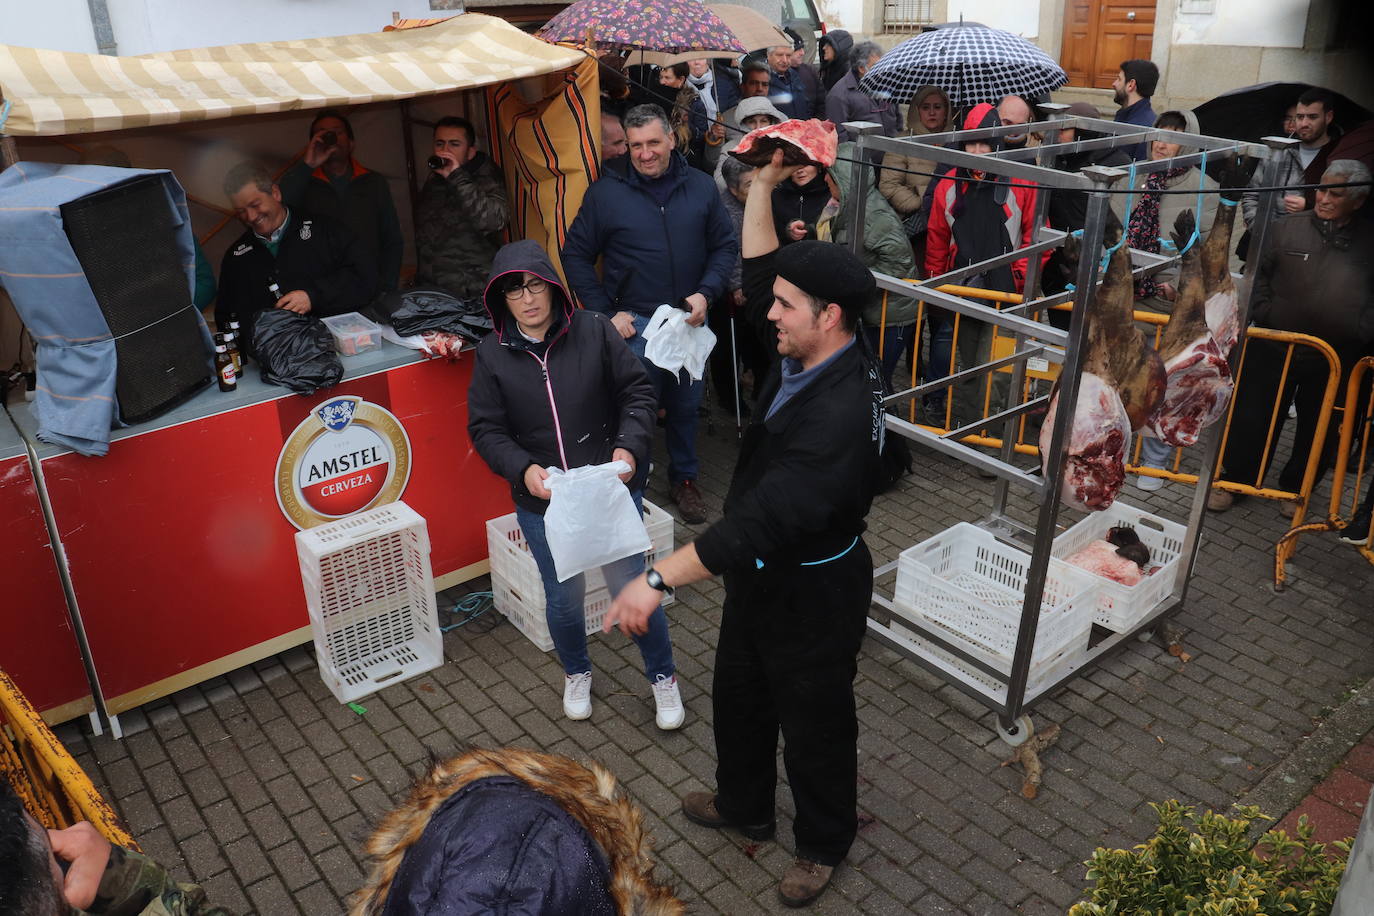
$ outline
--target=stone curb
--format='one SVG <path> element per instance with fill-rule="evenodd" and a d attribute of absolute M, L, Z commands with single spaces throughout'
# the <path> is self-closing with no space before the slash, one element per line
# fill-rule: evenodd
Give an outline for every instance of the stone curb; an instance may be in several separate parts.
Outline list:
<path fill-rule="evenodd" d="M 1256 785 L 1248 792 L 1237 800 L 1237 804 L 1258 806 L 1262 812 L 1276 820 L 1259 822 L 1251 829 L 1256 838 L 1265 830 L 1273 826 L 1306 798 L 1317 785 L 1374 727 L 1374 679 L 1371 679 L 1325 719 Z"/>

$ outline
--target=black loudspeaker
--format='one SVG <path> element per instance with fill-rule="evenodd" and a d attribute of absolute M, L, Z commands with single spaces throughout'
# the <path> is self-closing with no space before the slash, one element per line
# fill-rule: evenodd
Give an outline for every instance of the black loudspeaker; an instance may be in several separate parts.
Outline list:
<path fill-rule="evenodd" d="M 179 405 L 213 382 L 210 359 L 178 249 L 173 209 L 161 176 L 149 174 L 60 206 L 65 231 L 117 345 L 116 393 L 120 417 L 127 423 L 143 422 Z"/>

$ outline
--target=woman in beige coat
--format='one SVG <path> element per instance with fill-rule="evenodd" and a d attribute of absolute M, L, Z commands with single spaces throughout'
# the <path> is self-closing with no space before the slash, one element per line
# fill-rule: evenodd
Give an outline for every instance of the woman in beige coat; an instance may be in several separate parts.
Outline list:
<path fill-rule="evenodd" d="M 932 160 L 890 152 L 884 155 L 878 189 L 904 221 L 921 209 L 923 196 L 936 165 Z M 951 109 L 948 97 L 944 91 L 934 86 L 921 87 L 912 99 L 908 113 L 909 135 L 919 135 L 943 132 L 950 129 Z M 923 262 L 922 252 L 918 252 L 916 262 L 918 266 Z"/>

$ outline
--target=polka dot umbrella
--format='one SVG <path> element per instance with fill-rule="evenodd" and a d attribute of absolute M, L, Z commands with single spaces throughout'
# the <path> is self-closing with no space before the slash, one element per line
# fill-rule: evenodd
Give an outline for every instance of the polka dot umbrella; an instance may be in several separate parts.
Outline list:
<path fill-rule="evenodd" d="M 548 22 L 536 35 L 546 41 L 579 43 L 588 42 L 602 50 L 622 51 L 633 50 L 662 52 L 672 54 L 694 51 L 732 51 L 743 54 L 747 51 L 728 27 L 699 0 L 577 0 Z"/>
<path fill-rule="evenodd" d="M 885 95 L 898 102 L 907 103 L 921 86 L 934 85 L 944 90 L 959 109 L 983 102 L 996 103 L 1005 95 L 1014 94 L 1033 99 L 1065 84 L 1068 76 L 1057 63 L 1032 43 L 1012 33 L 974 23 L 960 23 L 925 32 L 903 42 L 884 55 L 862 78 L 861 85 L 875 95 Z"/>

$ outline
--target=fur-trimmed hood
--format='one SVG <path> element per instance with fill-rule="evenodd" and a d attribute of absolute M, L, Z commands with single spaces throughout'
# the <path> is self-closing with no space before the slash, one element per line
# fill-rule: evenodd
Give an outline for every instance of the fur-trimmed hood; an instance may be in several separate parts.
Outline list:
<path fill-rule="evenodd" d="M 350 899 L 349 916 L 464 912 L 535 913 L 611 913 L 638 916 L 676 916 L 686 911 L 669 886 L 655 881 L 651 841 L 643 827 L 643 814 L 617 787 L 613 775 L 595 763 L 584 765 L 561 756 L 513 749 L 477 750 L 436 763 L 415 784 L 406 799 L 382 819 L 365 846 L 372 865 L 364 886 Z"/>

